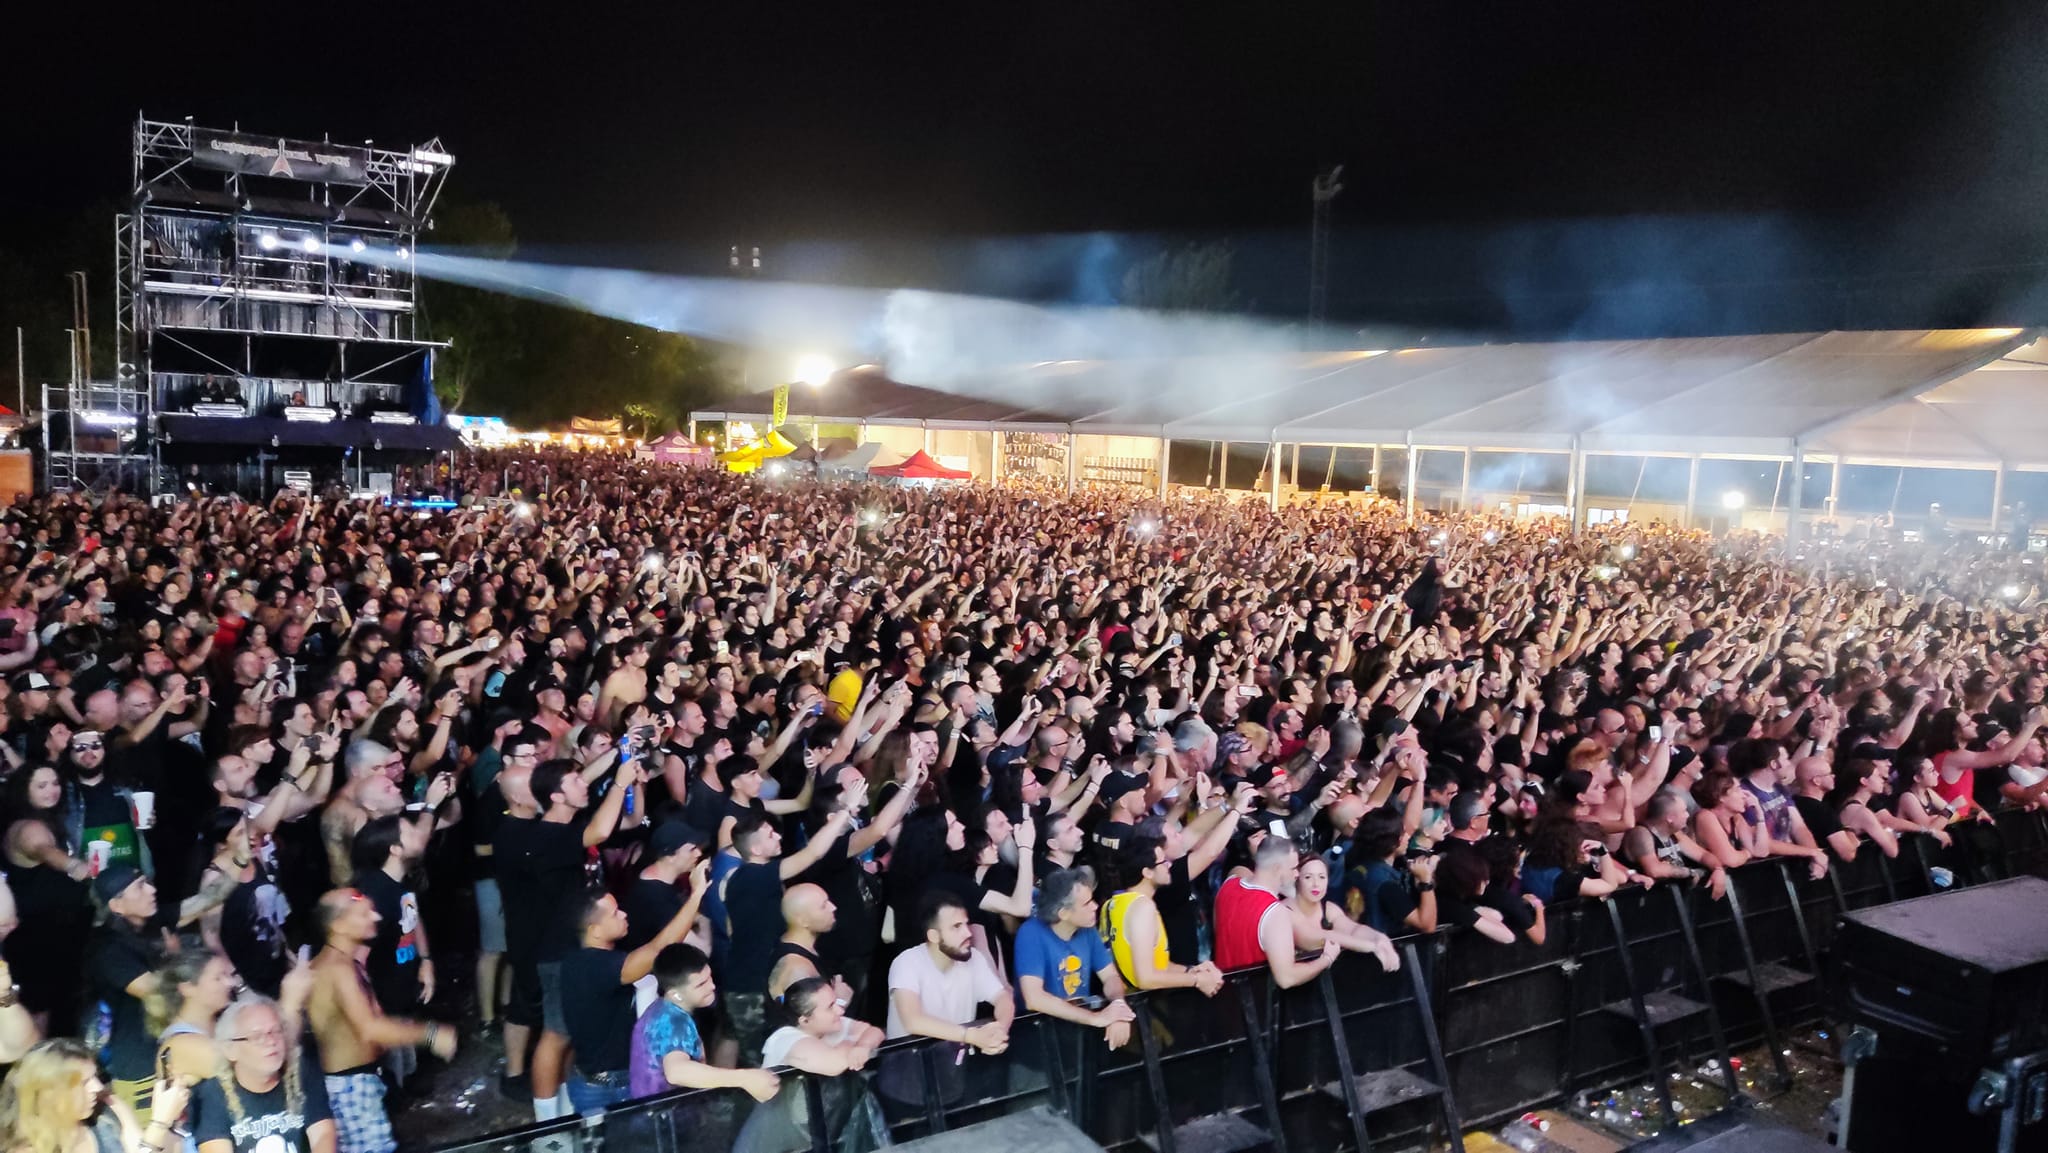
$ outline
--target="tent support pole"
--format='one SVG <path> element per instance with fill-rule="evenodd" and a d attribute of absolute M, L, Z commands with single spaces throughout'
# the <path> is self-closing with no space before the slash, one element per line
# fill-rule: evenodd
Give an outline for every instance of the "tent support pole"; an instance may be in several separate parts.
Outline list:
<path fill-rule="evenodd" d="M 1686 505 L 1682 526 L 1689 530 L 1694 526 L 1697 514 L 1698 486 L 1701 457 L 1694 453 L 1689 460 Z"/>
<path fill-rule="evenodd" d="M 1277 512 L 1279 508 L 1281 480 L 1281 450 L 1283 446 L 1276 441 L 1271 446 L 1271 464 L 1268 491 L 1269 510 Z"/>
<path fill-rule="evenodd" d="M 1459 506 L 1460 513 L 1470 512 L 1470 489 L 1473 453 L 1471 447 L 1466 447 L 1463 452 Z"/>
<path fill-rule="evenodd" d="M 1066 489 L 1068 493 L 1074 492 L 1077 486 L 1078 470 L 1078 446 L 1077 437 L 1070 427 L 1067 435 L 1066 470 Z"/>
<path fill-rule="evenodd" d="M 1375 499 L 1381 495 L 1381 447 L 1377 444 L 1373 444 L 1370 468 L 1370 483 Z"/>
<path fill-rule="evenodd" d="M 1157 475 L 1157 496 L 1163 500 L 1168 496 L 1168 473 L 1172 443 L 1171 438 L 1163 437 L 1159 440 Z"/>
<path fill-rule="evenodd" d="M 1841 482 L 1844 461 L 1841 454 L 1837 452 L 1833 458 L 1831 469 L 1831 477 L 1827 502 L 1827 512 L 1830 520 L 1838 519 Z"/>
<path fill-rule="evenodd" d="M 1002 481 L 1002 442 L 1003 434 L 1001 430 L 990 430 L 989 483 L 993 486 L 999 486 Z"/>
<path fill-rule="evenodd" d="M 1584 483 L 1583 468 L 1584 459 L 1579 439 L 1575 434 L 1572 440 L 1568 458 L 1567 493 L 1567 510 L 1570 521 L 1570 535 L 1575 538 L 1580 534 L 1583 518 L 1583 487 Z"/>
<path fill-rule="evenodd" d="M 1298 442 L 1292 445 L 1291 454 L 1290 477 L 1290 484 L 1299 489 L 1299 471 L 1302 445 Z"/>
<path fill-rule="evenodd" d="M 927 455 L 931 455 L 934 443 L 933 431 L 926 425 L 922 430 L 923 441 L 922 448 Z"/>
<path fill-rule="evenodd" d="M 1805 448 L 1803 442 L 1795 440 L 1791 465 L 1792 470 L 1790 499 L 1788 513 L 1786 538 L 1788 548 L 1800 543 L 1802 532 L 1805 468 Z"/>
<path fill-rule="evenodd" d="M 1404 492 L 1405 517 L 1407 522 L 1412 525 L 1415 518 L 1415 490 L 1418 471 L 1418 458 L 1411 431 L 1406 437 L 1405 441 L 1407 450 Z"/>
<path fill-rule="evenodd" d="M 1230 442 L 1226 440 L 1220 443 L 1220 450 L 1217 477 L 1217 487 L 1219 492 L 1227 492 Z"/>
<path fill-rule="evenodd" d="M 1998 533 L 2001 524 L 2008 467 L 2007 462 L 2001 459 L 1998 463 L 1994 476 L 1994 482 L 1989 533 L 1994 536 Z"/>

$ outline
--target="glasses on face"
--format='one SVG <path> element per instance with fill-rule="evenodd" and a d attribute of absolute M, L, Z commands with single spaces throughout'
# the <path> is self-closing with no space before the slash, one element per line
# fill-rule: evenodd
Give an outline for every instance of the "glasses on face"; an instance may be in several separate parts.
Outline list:
<path fill-rule="evenodd" d="M 285 1038 L 281 1028 L 270 1029 L 254 1031 L 248 1034 L 229 1038 L 230 1042 L 241 1043 L 272 1041 L 281 1041 Z"/>

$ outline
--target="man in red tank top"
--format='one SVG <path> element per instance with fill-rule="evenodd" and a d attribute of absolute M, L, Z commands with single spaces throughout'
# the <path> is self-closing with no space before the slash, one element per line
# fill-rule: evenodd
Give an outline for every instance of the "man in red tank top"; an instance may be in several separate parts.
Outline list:
<path fill-rule="evenodd" d="M 1313 979 L 1334 961 L 1341 949 L 1334 939 L 1326 941 L 1321 954 L 1307 961 L 1297 960 L 1292 923 L 1281 902 L 1291 889 L 1299 856 L 1294 844 L 1283 838 L 1266 836 L 1254 848 L 1252 869 L 1237 868 L 1220 888 L 1215 902 L 1216 964 L 1227 971 L 1267 963 L 1278 986 L 1288 989 Z"/>

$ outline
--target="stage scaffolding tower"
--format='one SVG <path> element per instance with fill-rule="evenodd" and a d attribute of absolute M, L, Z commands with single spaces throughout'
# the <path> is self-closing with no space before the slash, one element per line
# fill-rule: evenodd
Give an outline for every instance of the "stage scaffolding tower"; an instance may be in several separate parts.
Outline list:
<path fill-rule="evenodd" d="M 46 393 L 45 482 L 49 489 L 155 493 L 171 483 L 166 467 L 204 458 L 212 468 L 232 468 L 247 487 L 271 485 L 271 466 L 290 464 L 294 453 L 317 451 L 337 462 L 360 450 L 423 446 L 433 431 L 370 421 L 399 415 L 408 389 L 431 388 L 431 351 L 444 346 L 416 338 L 413 255 L 454 161 L 437 139 L 401 150 L 295 139 L 139 117 L 132 135 L 133 203 L 115 222 L 115 375 L 110 381 L 80 380 Z M 271 434 L 288 408 L 333 419 Z"/>

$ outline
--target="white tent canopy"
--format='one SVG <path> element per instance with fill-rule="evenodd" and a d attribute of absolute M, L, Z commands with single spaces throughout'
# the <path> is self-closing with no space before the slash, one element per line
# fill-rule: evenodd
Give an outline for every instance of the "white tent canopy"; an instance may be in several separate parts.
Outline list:
<path fill-rule="evenodd" d="M 1787 457 L 1796 452 L 1903 462 L 2048 463 L 2048 377 L 2048 346 L 2016 328 L 1813 333 L 1623 341 L 1528 343 L 1145 361 L 1050 362 L 941 390 L 891 381 L 874 370 L 843 373 L 816 395 L 800 388 L 791 399 L 792 414 L 826 420 L 919 424 L 934 428 L 1028 429 L 1181 439 L 1324 444 L 1409 444 L 1441 448 Z M 759 419 L 771 406 L 765 391 L 694 415 L 698 420 Z"/>

